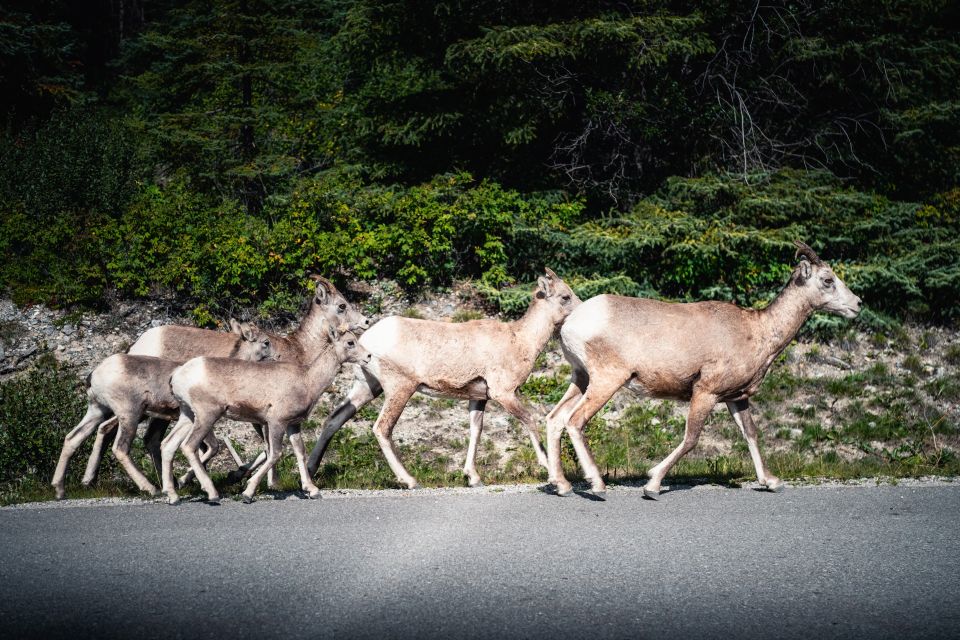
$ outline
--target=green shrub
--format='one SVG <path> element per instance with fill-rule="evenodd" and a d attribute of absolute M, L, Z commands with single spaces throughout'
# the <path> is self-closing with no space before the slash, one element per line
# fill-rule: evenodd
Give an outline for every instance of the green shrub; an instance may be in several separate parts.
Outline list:
<path fill-rule="evenodd" d="M 0 136 L 0 283 L 9 288 L 17 302 L 52 301 L 59 304 L 100 302 L 108 283 L 104 268 L 104 249 L 99 236 L 100 231 L 125 209 L 134 189 L 134 151 L 126 133 L 109 114 L 76 110 L 55 113 L 42 127 Z"/>
<path fill-rule="evenodd" d="M 59 365 L 51 358 L 43 358 L 36 366 L 22 375 L 0 382 L 0 483 L 16 482 L 26 477 L 38 478 L 48 482 L 56 465 L 65 435 L 75 426 L 87 408 L 82 383 L 73 372 Z M 80 465 L 72 465 L 70 478 L 78 477 Z"/>

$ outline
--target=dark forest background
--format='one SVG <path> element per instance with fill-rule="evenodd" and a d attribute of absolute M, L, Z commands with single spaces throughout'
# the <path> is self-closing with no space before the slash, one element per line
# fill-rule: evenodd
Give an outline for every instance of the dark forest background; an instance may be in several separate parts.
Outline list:
<path fill-rule="evenodd" d="M 117 298 L 176 294 L 204 324 L 236 305 L 258 308 L 263 315 L 295 310 L 310 270 L 343 280 L 391 277 L 412 291 L 470 277 L 509 313 L 523 305 L 507 286 L 529 281 L 546 263 L 571 280 L 584 296 L 606 291 L 680 299 L 723 298 L 749 305 L 766 301 L 780 288 L 792 263 L 792 239 L 804 239 L 830 261 L 870 308 L 862 323 L 907 319 L 954 323 L 960 313 L 960 5 L 950 1 L 792 2 L 577 1 L 171 0 L 6 0 L 0 8 L 0 280 L 15 301 L 99 307 Z"/>

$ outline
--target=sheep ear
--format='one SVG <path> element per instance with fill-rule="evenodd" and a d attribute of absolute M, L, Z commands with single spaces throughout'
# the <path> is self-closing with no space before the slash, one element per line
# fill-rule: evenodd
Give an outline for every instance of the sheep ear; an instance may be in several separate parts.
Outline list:
<path fill-rule="evenodd" d="M 229 324 L 231 332 L 238 334 L 242 334 L 242 330 L 241 323 L 233 318 L 229 318 Z"/>
<path fill-rule="evenodd" d="M 315 295 L 316 299 L 319 304 L 326 304 L 331 296 L 336 292 L 335 286 L 327 279 L 321 276 L 312 273 L 309 277 L 317 283 L 316 286 Z"/>
<path fill-rule="evenodd" d="M 538 278 L 538 287 L 535 293 L 535 296 L 540 299 L 548 297 L 553 293 L 553 286 L 550 280 L 542 276 Z"/>
<path fill-rule="evenodd" d="M 544 268 L 546 276 L 549 280 L 555 281 L 559 281 L 560 279 L 554 271 L 547 267 Z"/>
<path fill-rule="evenodd" d="M 242 338 L 246 341 L 252 342 L 257 340 L 259 335 L 259 331 L 257 327 L 251 323 L 240 323 L 240 331 Z"/>
<path fill-rule="evenodd" d="M 796 271 L 796 280 L 797 284 L 803 284 L 812 276 L 812 267 L 811 262 L 807 260 L 805 256 L 802 256 Z"/>

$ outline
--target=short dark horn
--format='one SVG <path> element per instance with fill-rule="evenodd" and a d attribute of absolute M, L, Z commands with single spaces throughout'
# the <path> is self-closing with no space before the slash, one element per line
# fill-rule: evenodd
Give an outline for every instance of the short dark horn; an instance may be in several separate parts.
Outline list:
<path fill-rule="evenodd" d="M 823 264 L 823 262 L 813 249 L 806 244 L 795 240 L 794 244 L 797 248 L 795 258 L 804 257 L 814 264 Z"/>
<path fill-rule="evenodd" d="M 309 274 L 309 278 L 322 285 L 331 293 L 337 292 L 336 288 L 331 281 L 324 277 L 317 274 Z"/>

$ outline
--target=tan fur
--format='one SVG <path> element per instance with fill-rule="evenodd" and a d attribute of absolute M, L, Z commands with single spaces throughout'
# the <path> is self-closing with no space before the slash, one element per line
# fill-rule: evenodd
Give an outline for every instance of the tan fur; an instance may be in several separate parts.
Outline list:
<path fill-rule="evenodd" d="M 288 434 L 296 454 L 304 490 L 312 496 L 318 495 L 319 491 L 306 472 L 306 456 L 300 433 L 300 424 L 307 418 L 323 392 L 332 381 L 344 361 L 366 363 L 370 355 L 361 347 L 354 334 L 347 332 L 338 338 L 330 327 L 330 341 L 308 367 L 291 361 L 251 363 L 230 359 L 202 357 L 192 359 L 174 371 L 171 377 L 172 392 L 182 407 L 181 419 L 164 441 L 162 448 L 163 487 L 172 505 L 179 501 L 172 479 L 172 458 L 179 446 L 211 501 L 217 501 L 219 497 L 197 454 L 198 446 L 222 416 L 266 424 L 269 443 L 267 461 L 255 472 L 243 494 L 246 499 L 251 499 L 260 481 L 279 459 L 284 433 Z"/>
<path fill-rule="evenodd" d="M 317 283 L 307 313 L 296 330 L 285 336 L 265 332 L 278 359 L 302 364 L 310 362 L 328 343 L 326 322 L 338 327 L 361 331 L 369 325 L 369 319 L 357 312 L 330 281 L 313 274 L 311 278 Z M 167 325 L 150 329 L 141 336 L 127 352 L 132 355 L 146 355 L 182 362 L 198 356 L 230 357 L 238 342 L 232 334 L 186 326 Z M 108 421 L 99 430 L 87 467 L 85 482 L 93 480 L 102 455 L 104 442 L 116 426 L 116 421 Z M 168 424 L 166 420 L 151 420 L 145 440 L 152 453 L 159 459 L 159 445 Z M 241 465 L 235 476 L 242 477 L 266 458 L 264 453 L 249 464 Z M 214 449 L 211 455 L 216 454 L 217 440 L 211 434 L 206 444 Z M 181 478 L 181 482 L 188 482 L 193 475 L 191 470 Z M 233 332 L 238 334 L 242 329 L 231 320 Z M 260 437 L 264 437 L 261 426 L 253 425 Z M 274 487 L 275 481 L 272 472 L 268 478 L 269 485 Z"/>
<path fill-rule="evenodd" d="M 604 491 L 605 486 L 581 431 L 586 423 L 622 385 L 647 396 L 691 401 L 684 442 L 651 472 L 645 491 L 654 498 L 667 471 L 696 444 L 704 420 L 718 401 L 725 403 L 746 438 L 761 485 L 777 490 L 782 483 L 766 470 L 757 448 L 756 429 L 750 414 L 748 399 L 757 391 L 768 368 L 814 310 L 826 310 L 852 318 L 858 314 L 861 302 L 808 246 L 797 243 L 804 258 L 779 296 L 764 310 L 743 309 L 726 302 L 674 303 L 607 295 L 598 296 L 580 305 L 561 329 L 561 345 L 573 370 L 573 381 L 566 394 L 548 416 L 548 452 L 550 460 L 550 477 L 561 495 L 572 490 L 562 473 L 559 460 L 559 440 L 565 426 L 585 473 L 596 493 Z"/>
<path fill-rule="evenodd" d="M 64 483 L 67 465 L 74 452 L 99 424 L 103 426 L 114 416 L 118 426 L 118 433 L 113 446 L 114 453 L 128 474 L 141 490 L 154 494 L 158 491 L 130 458 L 129 449 L 140 420 L 146 415 L 168 421 L 176 418 L 180 407 L 171 392 L 169 382 L 171 374 L 182 363 L 154 357 L 123 354 L 116 354 L 105 359 L 89 376 L 88 410 L 81 422 L 67 436 L 51 483 L 59 500 L 64 496 Z M 261 360 L 274 357 L 274 353 L 266 336 L 253 325 L 243 324 L 236 327 L 238 333 L 224 334 L 235 343 L 229 351 L 232 357 L 247 360 Z"/>
<path fill-rule="evenodd" d="M 469 476 L 471 485 L 481 484 L 475 468 L 476 441 L 482 429 L 482 413 L 487 399 L 495 400 L 525 425 L 541 463 L 545 466 L 547 461 L 540 442 L 535 420 L 517 394 L 517 390 L 529 376 L 537 356 L 558 327 L 580 301 L 572 290 L 548 268 L 545 276 L 540 279 L 529 308 L 522 318 L 513 322 L 479 320 L 463 323 L 452 323 L 397 317 L 386 318 L 373 326 L 359 340 L 374 356 L 355 383 L 346 402 L 340 405 L 327 420 L 309 461 L 309 471 L 314 474 L 330 438 L 357 410 L 382 392 L 385 396 L 383 408 L 373 428 L 383 453 L 399 481 L 413 489 L 417 482 L 401 464 L 391 439 L 391 433 L 407 401 L 415 391 L 446 397 L 471 400 L 471 440 L 464 472 Z"/>
<path fill-rule="evenodd" d="M 369 324 L 369 319 L 355 310 L 331 282 L 316 275 L 317 286 L 308 311 L 296 330 L 285 336 L 267 332 L 279 360 L 286 360 L 302 363 L 311 361 L 329 342 L 324 326 L 326 322 L 354 331 L 363 331 Z M 128 351 L 132 355 L 147 355 L 180 361 L 185 361 L 197 356 L 229 357 L 233 344 L 229 334 L 216 331 L 182 326 L 168 325 L 151 329 L 144 333 Z"/>

